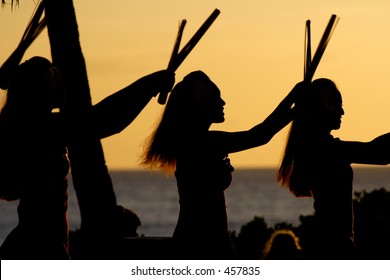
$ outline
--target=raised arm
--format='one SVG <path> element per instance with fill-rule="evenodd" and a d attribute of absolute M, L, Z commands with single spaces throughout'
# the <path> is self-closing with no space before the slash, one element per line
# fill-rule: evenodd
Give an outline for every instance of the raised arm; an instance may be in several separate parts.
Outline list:
<path fill-rule="evenodd" d="M 209 142 L 212 148 L 228 154 L 245 150 L 263 145 L 269 142 L 273 137 L 277 133 L 287 125 L 292 119 L 294 110 L 292 107 L 298 92 L 302 90 L 303 83 L 298 83 L 293 89 L 281 102 L 269 116 L 261 123 L 255 126 L 248 131 L 234 132 L 210 131 L 209 134 Z"/>
<path fill-rule="evenodd" d="M 165 70 L 161 70 L 141 78 L 128 86 L 104 99 L 100 102 L 92 107 L 91 116 L 90 120 L 99 138 L 104 138 L 120 132 L 128 126 L 138 115 L 153 97 L 162 91 L 168 92 L 172 89 L 175 79 L 175 73 Z"/>
<path fill-rule="evenodd" d="M 390 163 L 390 133 L 387 133 L 380 136 L 369 142 L 343 142 L 343 149 L 351 163 L 367 164 L 380 165 L 386 165 Z"/>

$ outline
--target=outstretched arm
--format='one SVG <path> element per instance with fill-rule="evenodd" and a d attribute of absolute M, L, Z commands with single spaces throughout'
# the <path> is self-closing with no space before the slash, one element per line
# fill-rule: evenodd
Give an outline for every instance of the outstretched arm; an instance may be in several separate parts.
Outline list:
<path fill-rule="evenodd" d="M 212 148 L 219 150 L 225 153 L 233 153 L 263 145 L 269 142 L 273 137 L 277 133 L 287 125 L 292 120 L 294 109 L 292 108 L 296 95 L 303 88 L 303 83 L 298 83 L 293 89 L 281 102 L 269 116 L 261 123 L 255 126 L 248 131 L 234 132 L 209 131 L 209 142 Z"/>
<path fill-rule="evenodd" d="M 172 88 L 175 80 L 175 73 L 165 70 L 161 70 L 146 76 L 140 79 L 119 91 L 111 95 L 92 107 L 91 118 L 91 122 L 94 126 L 98 137 L 101 139 L 120 132 L 128 126 L 138 115 L 149 102 L 152 97 L 163 91 L 169 92 Z"/>
<path fill-rule="evenodd" d="M 349 158 L 351 163 L 367 164 L 382 165 L 386 165 L 390 163 L 390 133 L 387 133 L 380 136 L 369 142 L 344 142 L 345 146 L 343 148 Z"/>

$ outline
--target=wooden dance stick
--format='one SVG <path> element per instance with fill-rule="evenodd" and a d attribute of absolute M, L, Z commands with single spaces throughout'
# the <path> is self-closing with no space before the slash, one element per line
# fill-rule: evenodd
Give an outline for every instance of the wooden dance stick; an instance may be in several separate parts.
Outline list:
<path fill-rule="evenodd" d="M 175 43 L 172 53 L 167 69 L 170 70 L 174 71 L 176 63 L 175 64 L 176 60 L 178 54 L 181 40 L 185 25 L 186 25 L 186 21 L 184 18 L 179 24 L 179 28 Z"/>
<path fill-rule="evenodd" d="M 189 41 L 178 54 L 176 61 L 175 70 L 177 69 L 188 55 L 199 41 L 209 28 L 221 12 L 217 9 L 215 9 L 211 15 L 209 17 L 193 36 Z"/>
<path fill-rule="evenodd" d="M 181 64 L 192 50 L 213 23 L 220 13 L 219 9 L 215 9 L 213 12 L 206 20 L 203 24 L 188 42 L 179 53 L 175 54 L 176 47 L 178 49 L 180 42 L 182 34 L 184 27 L 185 23 L 180 25 L 178 34 L 177 38 L 179 38 L 179 43 L 177 39 L 174 47 L 174 51 L 172 54 L 170 61 L 168 65 L 168 70 L 175 72 Z M 168 92 L 161 92 L 157 101 L 161 104 L 165 104 Z"/>
<path fill-rule="evenodd" d="M 336 15 L 332 15 L 323 35 L 312 60 L 310 64 L 310 66 L 305 76 L 305 81 L 311 81 L 317 68 L 323 54 L 337 24 L 339 19 Z"/>
<path fill-rule="evenodd" d="M 310 20 L 307 20 L 306 22 L 305 37 L 304 56 L 304 78 L 306 82 L 306 80 L 307 74 L 310 68 L 312 56 L 311 58 L 311 35 L 310 24 Z"/>
<path fill-rule="evenodd" d="M 176 70 L 175 65 L 177 64 L 176 62 L 180 45 L 185 26 L 187 21 L 184 18 L 179 24 L 179 28 L 174 46 L 168 65 L 167 70 L 169 70 L 173 72 Z M 163 105 L 164 104 L 165 104 L 168 93 L 169 92 L 160 92 L 160 94 L 158 98 L 158 103 Z"/>

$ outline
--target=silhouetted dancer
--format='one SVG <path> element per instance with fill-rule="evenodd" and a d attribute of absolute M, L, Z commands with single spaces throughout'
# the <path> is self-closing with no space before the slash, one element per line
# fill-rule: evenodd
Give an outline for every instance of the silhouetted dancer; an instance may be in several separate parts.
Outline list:
<path fill-rule="evenodd" d="M 0 69 L 0 87 L 5 88 L 12 73 L 18 65 L 26 50 L 47 24 L 53 60 L 56 66 L 61 72 L 67 94 L 65 105 L 66 116 L 66 131 L 73 137 L 68 137 L 67 145 L 72 166 L 73 180 L 80 207 L 82 231 L 91 237 L 119 237 L 125 235 L 130 225 L 122 223 L 134 216 L 117 204 L 111 180 L 105 163 L 103 151 L 99 139 L 118 132 L 134 119 L 155 93 L 150 94 L 150 90 L 155 91 L 155 81 L 168 76 L 171 82 L 174 74 L 167 71 L 162 71 L 146 77 L 115 94 L 115 98 L 109 97 L 94 108 L 91 103 L 84 59 L 81 50 L 76 19 L 72 1 L 51 1 L 47 0 L 38 4 L 36 9 L 17 48 Z M 105 107 L 111 105 L 116 102 L 117 110 Z M 164 88 L 166 93 L 171 89 L 172 85 Z M 149 85 L 149 80 L 153 80 L 153 86 Z M 127 233 L 131 235 L 135 232 L 131 230 Z M 102 118 L 100 114 L 108 114 Z M 45 17 L 42 16 L 45 9 Z M 99 121 L 100 125 L 94 122 Z M 115 124 L 111 126 L 113 120 Z"/>
<path fill-rule="evenodd" d="M 2 258 L 9 259 L 60 259 L 67 258 L 68 239 L 67 212 L 67 175 L 69 168 L 66 146 L 67 146 L 66 122 L 62 113 L 62 108 L 65 98 L 61 76 L 55 67 L 46 58 L 34 57 L 22 64 L 14 70 L 9 81 L 6 104 L 0 114 L 1 144 L 1 155 L 0 164 L 1 168 L 0 195 L 2 199 L 11 200 L 20 199 L 18 210 L 19 224 L 6 239 L 1 249 Z M 98 103 L 85 118 L 92 122 L 97 137 L 107 137 L 119 132 L 131 122 L 147 102 L 161 90 L 170 90 L 174 82 L 174 74 L 166 70 L 162 70 L 144 77 Z M 134 214 L 118 205 L 118 221 L 114 224 L 122 224 L 117 230 L 119 236 L 129 236 L 134 235 L 136 228 L 130 225 L 139 225 L 138 217 L 134 221 Z M 128 219 L 133 216 L 134 223 Z M 57 108 L 60 112 L 51 112 Z M 94 199 L 92 193 L 89 199 Z"/>
<path fill-rule="evenodd" d="M 0 163 L 1 167 L 0 186 L 2 199 L 12 200 L 19 199 L 18 212 L 19 222 L 15 229 L 8 235 L 1 248 L 1 259 L 67 259 L 68 233 L 67 212 L 67 175 L 69 167 L 63 135 L 64 131 L 55 124 L 58 115 L 51 111 L 55 108 L 59 108 L 62 104 L 64 93 L 61 89 L 61 81 L 59 73 L 48 60 L 40 57 L 35 57 L 20 65 L 13 74 L 9 83 L 6 103 L 0 114 L 1 148 L 1 156 Z"/>
<path fill-rule="evenodd" d="M 236 132 L 209 131 L 211 124 L 224 122 L 224 102 L 220 95 L 220 90 L 201 70 L 189 74 L 178 84 L 174 88 L 170 96 L 159 124 L 150 138 L 144 154 L 142 163 L 151 167 L 175 174 L 180 198 L 180 211 L 178 221 L 173 236 L 173 240 L 176 248 L 177 258 L 186 259 L 235 259 L 236 255 L 228 230 L 228 224 L 225 201 L 224 191 L 231 183 L 233 169 L 228 158 L 228 154 L 248 149 L 266 144 L 279 131 L 289 123 L 292 118 L 293 90 L 266 120 L 248 131 Z"/>
<path fill-rule="evenodd" d="M 322 78 L 307 84 L 297 96 L 296 107 L 296 113 L 286 145 L 284 156 L 278 174 L 278 182 L 287 187 L 298 197 L 304 196 L 313 197 L 314 201 L 316 228 L 313 245 L 302 249 L 307 253 L 303 258 L 326 259 L 355 259 L 355 251 L 353 227 L 353 173 L 351 163 L 384 165 L 390 163 L 390 132 L 378 137 L 370 142 L 357 142 L 343 141 L 331 135 L 331 131 L 339 129 L 341 125 L 341 118 L 344 113 L 341 94 L 332 80 Z"/>

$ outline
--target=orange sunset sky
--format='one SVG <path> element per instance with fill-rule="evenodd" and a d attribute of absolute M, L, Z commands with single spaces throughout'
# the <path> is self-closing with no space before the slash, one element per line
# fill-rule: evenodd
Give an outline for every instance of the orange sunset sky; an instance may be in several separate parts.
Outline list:
<path fill-rule="evenodd" d="M 226 102 L 225 111 L 226 123 L 215 125 L 211 129 L 231 131 L 246 130 L 263 120 L 296 83 L 303 79 L 304 35 L 305 20 L 311 20 L 313 54 L 332 13 L 338 15 L 340 19 L 314 77 L 325 77 L 334 79 L 343 95 L 345 114 L 340 132 L 336 131 L 334 135 L 345 140 L 368 141 L 383 133 L 390 131 L 390 0 L 330 0 L 282 0 L 263 1 L 253 0 L 238 1 L 174 0 L 146 0 L 132 1 L 74 0 L 82 48 L 86 61 L 93 103 L 126 86 L 143 76 L 166 67 L 171 53 L 180 19 L 186 19 L 187 23 L 182 42 L 183 46 L 216 7 L 222 12 L 176 73 L 176 82 L 180 81 L 189 72 L 200 69 L 206 72 L 219 87 Z M 102 141 L 108 167 L 112 169 L 133 169 L 142 168 L 137 164 L 144 140 L 151 132 L 163 109 L 155 97 L 131 125 L 121 133 Z M 15 48 L 35 7 L 34 0 L 20 0 L 20 5 L 12 10 L 6 6 L 0 9 L 0 63 L 4 62 Z M 235 168 L 256 167 L 276 167 L 279 163 L 288 129 L 284 128 L 268 145 L 229 156 Z M 24 59 L 37 55 L 50 58 L 49 42 L 45 30 L 27 52 Z"/>

